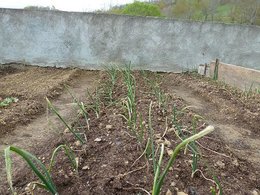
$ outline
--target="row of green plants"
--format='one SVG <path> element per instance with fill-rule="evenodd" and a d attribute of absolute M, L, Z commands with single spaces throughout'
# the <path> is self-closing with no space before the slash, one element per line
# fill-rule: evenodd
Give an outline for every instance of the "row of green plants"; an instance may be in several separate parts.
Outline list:
<path fill-rule="evenodd" d="M 151 102 L 149 109 L 149 120 L 148 118 L 149 123 L 148 128 L 149 126 L 149 137 L 147 140 L 147 144 L 144 151 L 150 151 L 150 154 L 146 155 L 152 157 L 153 164 L 154 180 L 152 194 L 156 195 L 160 193 L 164 180 L 170 168 L 176 160 L 177 156 L 182 148 L 189 148 L 192 153 L 192 178 L 197 171 L 198 171 L 197 167 L 199 155 L 196 144 L 196 140 L 206 135 L 215 129 L 213 128 L 215 127 L 209 126 L 202 131 L 198 133 L 196 131 L 197 124 L 197 120 L 203 117 L 197 116 L 199 115 L 194 115 L 192 119 L 192 129 L 193 131 L 191 136 L 185 136 L 180 125 L 178 123 L 177 118 L 179 113 L 183 113 L 187 107 L 178 112 L 175 105 L 173 106 L 172 113 L 172 124 L 177 130 L 176 135 L 181 139 L 181 143 L 175 147 L 166 166 L 167 167 L 162 167 L 162 164 L 165 147 L 165 145 L 163 142 L 160 147 L 161 151 L 158 157 L 156 152 L 159 146 L 155 149 L 154 130 L 152 126 L 152 106 L 153 102 Z M 160 83 L 161 77 L 157 73 L 152 79 L 148 79 L 148 75 L 145 71 L 141 71 L 142 75 L 147 84 L 152 90 L 153 94 L 156 98 L 158 108 L 159 108 L 164 116 L 166 116 L 166 124 L 167 122 L 167 111 L 169 98 L 167 94 L 161 90 Z M 222 189 L 218 180 L 214 175 L 213 177 L 215 186 L 211 188 L 212 194 L 222 194 Z M 159 172 L 163 169 L 162 173 Z M 150 147 L 150 150 L 147 149 Z"/>
<path fill-rule="evenodd" d="M 178 112 L 175 105 L 172 112 L 172 123 L 177 130 L 176 135 L 180 137 L 181 142 L 174 149 L 165 167 L 163 167 L 165 144 L 156 145 L 154 131 L 153 127 L 152 110 L 154 102 L 151 101 L 148 111 L 149 115 L 148 124 L 148 138 L 146 135 L 146 130 L 142 114 L 137 111 L 136 80 L 130 65 L 120 69 L 113 67 L 107 68 L 108 81 L 106 81 L 103 89 L 97 88 L 94 93 L 87 93 L 90 104 L 87 105 L 77 99 L 73 93 L 68 87 L 66 87 L 75 103 L 78 107 L 80 116 L 84 118 L 86 122 L 88 131 L 90 125 L 89 114 L 90 110 L 94 112 L 98 119 L 100 116 L 101 110 L 103 105 L 102 98 L 108 102 L 108 106 L 119 103 L 125 112 L 121 115 L 126 121 L 127 126 L 130 132 L 135 136 L 141 145 L 145 146 L 144 152 L 148 158 L 152 157 L 154 179 L 152 193 L 152 195 L 159 195 L 166 177 L 169 171 L 170 167 L 172 167 L 178 155 L 183 148 L 188 148 L 192 153 L 192 177 L 197 169 L 198 154 L 196 140 L 210 133 L 214 130 L 214 127 L 210 126 L 199 132 L 196 132 L 196 122 L 198 116 L 194 117 L 192 122 L 193 128 L 192 136 L 185 136 L 177 120 Z M 45 166 L 39 159 L 29 152 L 14 146 L 10 146 L 5 149 L 5 156 L 7 179 L 11 190 L 13 194 L 16 194 L 12 181 L 12 162 L 10 154 L 12 152 L 18 155 L 24 159 L 40 181 L 32 182 L 33 185 L 43 188 L 53 194 L 58 194 L 58 192 L 53 180 L 52 181 L 51 173 L 55 157 L 59 151 L 64 150 L 71 163 L 77 175 L 78 163 L 74 153 L 67 144 L 63 144 L 54 149 L 49 165 Z M 153 90 L 153 94 L 156 98 L 157 102 L 155 102 L 163 112 L 163 115 L 166 115 L 168 104 L 168 96 L 160 90 L 160 85 L 152 80 L 147 79 L 145 71 L 143 75 Z M 67 123 L 57 110 L 48 99 L 46 99 L 49 109 L 61 120 L 64 125 L 81 144 L 86 143 L 86 139 L 84 139 L 84 132 L 80 132 Z M 117 102 L 113 96 L 117 81 L 120 75 L 122 76 L 123 82 L 126 89 L 126 95 L 121 102 Z M 215 181 L 216 187 L 212 189 L 212 194 L 222 194 L 220 185 L 217 179 Z M 161 150 L 158 155 L 157 150 Z"/>

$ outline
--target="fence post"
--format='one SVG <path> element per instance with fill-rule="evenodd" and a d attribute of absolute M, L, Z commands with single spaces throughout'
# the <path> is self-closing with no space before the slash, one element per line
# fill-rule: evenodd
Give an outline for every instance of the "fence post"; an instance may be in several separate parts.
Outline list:
<path fill-rule="evenodd" d="M 219 59 L 216 59 L 216 61 L 214 69 L 214 73 L 213 80 L 218 80 L 218 69 L 219 63 Z"/>

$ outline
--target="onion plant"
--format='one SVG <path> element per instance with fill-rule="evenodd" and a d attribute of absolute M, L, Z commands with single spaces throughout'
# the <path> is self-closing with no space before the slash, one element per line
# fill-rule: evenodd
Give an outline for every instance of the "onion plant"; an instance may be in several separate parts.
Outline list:
<path fill-rule="evenodd" d="M 151 117 L 152 111 L 152 103 L 151 101 L 149 108 L 149 120 L 148 124 L 149 128 L 149 133 L 150 145 L 152 157 L 153 165 L 153 170 L 155 174 L 156 172 L 156 157 L 155 153 L 154 140 L 154 130 L 152 126 L 152 115 Z"/>
<path fill-rule="evenodd" d="M 192 148 L 193 149 L 190 145 L 190 143 L 193 143 L 198 139 L 210 133 L 214 130 L 214 126 L 209 126 L 200 132 L 195 134 L 190 137 L 184 139 L 181 143 L 176 146 L 173 152 L 170 157 L 169 161 L 164 169 L 162 169 L 162 162 L 164 151 L 164 144 L 161 145 L 161 149 L 160 156 L 158 162 L 156 161 L 156 157 L 154 143 L 154 131 L 152 127 L 152 119 L 151 115 L 152 111 L 152 102 L 150 103 L 149 112 L 149 129 L 150 137 L 149 135 L 152 157 L 153 163 L 154 177 L 154 181 L 153 186 L 152 195 L 159 195 L 161 189 L 165 178 L 170 168 L 176 160 L 177 156 L 182 148 L 186 148 L 188 146 Z M 173 117 L 173 121 L 175 125 L 177 124 L 176 113 L 176 109 L 175 107 Z M 163 170 L 161 174 L 160 170 Z"/>
<path fill-rule="evenodd" d="M 59 113 L 49 100 L 50 99 L 46 98 L 47 103 L 49 107 L 57 116 L 62 122 L 69 130 L 76 138 L 77 139 L 83 144 L 85 142 L 78 133 L 76 133 L 74 129 L 69 125 Z"/>
<path fill-rule="evenodd" d="M 219 181 L 215 175 L 213 176 L 213 180 L 214 180 L 216 185 L 215 186 L 214 188 L 211 188 L 211 194 L 214 195 L 223 195 L 223 192 L 222 187 Z"/>
<path fill-rule="evenodd" d="M 65 87 L 66 88 L 68 92 L 71 96 L 73 99 L 73 100 L 77 105 L 80 111 L 80 114 L 84 116 L 87 126 L 88 130 L 90 129 L 89 120 L 88 113 L 83 102 L 80 102 L 69 88 L 66 84 Z"/>
<path fill-rule="evenodd" d="M 191 162 L 192 172 L 191 176 L 193 179 L 195 173 L 197 169 L 198 160 L 199 158 L 199 154 L 197 148 L 196 141 L 192 141 L 187 145 L 190 150 L 192 154 L 192 164 Z M 178 123 L 177 118 L 177 110 L 175 105 L 174 104 L 172 118 L 172 123 L 177 130 L 178 135 L 182 141 L 183 140 L 187 138 L 187 137 L 183 132 L 181 127 Z M 197 122 L 198 119 L 202 118 L 202 117 L 198 115 L 194 115 L 192 119 L 192 133 L 193 135 L 196 134 L 196 130 Z M 184 107 L 181 112 L 182 112 L 189 107 Z"/>
<path fill-rule="evenodd" d="M 129 66 L 125 66 L 127 67 L 122 71 L 123 73 L 124 82 L 127 88 L 127 95 L 125 103 L 124 101 L 124 106 L 127 111 L 127 116 L 126 116 L 128 124 L 128 125 L 133 132 L 136 133 L 137 114 L 136 105 L 136 84 L 135 79 L 132 73 L 132 71 L 130 65 Z"/>
<path fill-rule="evenodd" d="M 163 90 L 161 90 L 160 85 L 161 78 L 160 75 L 156 74 L 155 73 L 155 78 L 151 79 L 148 79 L 148 82 L 147 82 L 151 89 L 152 89 L 153 93 L 155 96 L 157 100 L 159 109 L 161 109 L 163 113 L 163 115 L 165 115 L 167 108 L 168 97 L 166 93 L 163 92 Z M 146 76 L 145 79 L 147 80 Z"/>
<path fill-rule="evenodd" d="M 87 93 L 88 97 L 91 103 L 92 104 L 87 106 L 94 111 L 96 115 L 97 118 L 101 117 L 100 116 L 101 104 L 100 93 L 98 88 L 96 88 L 94 94 L 91 94 L 88 90 Z"/>
<path fill-rule="evenodd" d="M 159 162 L 157 165 L 155 175 L 153 188 L 152 193 L 152 195 L 159 195 L 161 189 L 165 178 L 170 168 L 176 160 L 177 156 L 182 148 L 186 147 L 189 143 L 194 141 L 214 131 L 214 127 L 213 126 L 209 126 L 200 132 L 195 134 L 188 138 L 187 138 L 181 142 L 181 143 L 176 146 L 166 166 L 161 174 L 159 173 L 158 173 L 161 168 L 161 161 L 163 154 L 163 149 L 164 145 L 161 146 L 161 153 L 160 157 Z"/>
<path fill-rule="evenodd" d="M 106 67 L 106 72 L 107 72 L 109 76 L 109 80 L 106 83 L 106 87 L 105 87 L 106 89 L 110 104 L 112 101 L 113 103 L 113 94 L 115 86 L 117 79 L 117 77 L 118 69 L 113 66 L 109 66 L 111 67 Z"/>
<path fill-rule="evenodd" d="M 199 158 L 199 154 L 197 148 L 196 141 L 192 141 L 189 145 L 190 149 L 191 147 L 192 157 L 192 173 L 191 177 L 193 178 L 195 173 L 197 169 L 198 160 Z M 198 115 L 194 115 L 192 119 L 192 133 L 193 135 L 196 134 L 196 130 L 197 124 L 198 119 L 202 118 L 202 117 Z"/>
<path fill-rule="evenodd" d="M 5 160 L 7 177 L 7 181 L 10 187 L 12 194 L 17 194 L 14 189 L 13 187 L 12 178 L 12 167 L 11 152 L 13 152 L 23 158 L 27 163 L 31 169 L 41 181 L 43 183 L 38 183 L 36 182 L 34 183 L 55 195 L 59 194 L 58 193 L 55 185 L 51 177 L 51 169 L 54 163 L 54 158 L 57 154 L 58 151 L 63 148 L 70 161 L 72 164 L 73 168 L 77 171 L 78 167 L 75 156 L 73 152 L 68 146 L 64 145 L 59 145 L 54 151 L 52 155 L 50 164 L 48 170 L 46 167 L 39 159 L 32 154 L 20 148 L 13 146 L 8 146 L 4 151 Z"/>
<path fill-rule="evenodd" d="M 48 172 L 51 173 L 52 168 L 54 164 L 55 157 L 56 157 L 58 152 L 59 152 L 62 148 L 69 159 L 73 168 L 74 168 L 77 173 L 78 169 L 78 161 L 77 163 L 76 158 L 74 153 L 71 148 L 66 145 L 60 145 L 53 151 L 49 165 Z"/>

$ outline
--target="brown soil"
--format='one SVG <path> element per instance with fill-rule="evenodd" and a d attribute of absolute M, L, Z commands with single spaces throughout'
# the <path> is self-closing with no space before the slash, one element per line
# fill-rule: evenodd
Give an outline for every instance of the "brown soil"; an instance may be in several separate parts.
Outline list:
<path fill-rule="evenodd" d="M 33 119 L 35 118 L 45 110 L 46 104 L 45 97 L 53 98 L 57 96 L 62 92 L 63 88 L 63 84 L 68 83 L 75 75 L 77 71 L 76 69 L 61 69 L 49 68 L 31 67 L 29 68 L 25 66 L 24 67 L 13 65 L 1 69 L 0 74 L 0 99 L 3 99 L 7 97 L 15 97 L 19 99 L 18 103 L 13 103 L 9 106 L 0 109 L 0 137 L 7 133 L 10 133 L 16 126 L 20 124 L 24 125 L 29 123 Z"/>
<path fill-rule="evenodd" d="M 48 79 L 51 77 L 53 82 L 55 77 L 54 75 L 60 73 L 64 80 L 58 79 L 59 75 L 55 76 L 57 77 L 55 83 L 50 83 L 49 80 L 44 83 L 39 83 L 42 87 L 42 92 L 36 85 L 31 89 L 33 89 L 43 96 L 35 96 L 37 102 L 43 105 L 41 107 L 46 107 L 45 98 L 46 96 L 50 97 L 53 104 L 68 123 L 71 123 L 77 119 L 77 110 L 70 94 L 64 89 L 63 84 L 65 83 L 69 86 L 69 90 L 75 94 L 76 98 L 79 98 L 82 102 L 86 97 L 86 92 L 88 91 L 93 92 L 99 79 L 99 73 L 96 71 L 87 71 L 71 69 L 62 69 L 17 66 L 12 64 L 11 68 L 0 69 L 4 71 L 7 70 L 6 76 L 16 73 L 22 73 L 23 72 L 28 75 L 27 71 L 34 71 L 37 76 L 35 79 L 33 76 L 32 80 L 24 80 L 25 77 L 20 74 L 21 82 L 26 89 L 28 85 L 32 86 L 31 82 L 36 83 L 37 78 L 44 78 Z M 57 118 L 57 116 L 52 113 L 47 109 L 38 110 L 37 115 L 34 119 L 30 118 L 30 122 L 25 125 L 21 122 L 17 121 L 14 128 L 12 129 L 11 133 L 2 134 L 0 138 L 0 155 L 3 156 L 3 150 L 9 145 L 15 145 L 37 154 L 42 152 L 45 153 L 49 153 L 53 148 L 53 144 L 56 144 L 56 139 L 64 129 L 64 125 Z M 7 188 L 6 177 L 4 166 L 4 159 L 0 157 L 0 194 L 8 194 Z M 21 159 L 16 156 L 13 156 L 14 168 L 14 179 L 17 174 L 25 177 L 24 173 L 26 173 L 25 164 Z M 14 108 L 19 108 L 18 106 L 10 105 L 9 107 L 5 108 L 11 115 L 13 110 L 15 115 L 16 111 Z M 21 115 L 20 121 L 25 121 L 28 115 Z M 59 86 L 56 90 L 55 87 L 49 87 L 50 90 L 47 90 L 48 86 L 55 86 Z M 11 77 L 19 83 L 18 77 Z M 27 180 L 22 179 L 22 183 Z M 14 89 L 10 86 L 9 90 Z M 15 70 L 10 72 L 9 70 Z M 17 89 L 19 92 L 21 89 Z M 46 93 L 44 95 L 44 89 Z M 9 108 L 13 106 L 13 109 Z M 11 82 L 15 81 L 9 80 Z M 33 98 L 35 97 L 29 96 Z"/>
<path fill-rule="evenodd" d="M 186 74 L 178 75 L 170 74 L 165 78 L 169 81 L 165 86 L 168 90 L 181 96 L 186 102 L 188 104 L 196 107 L 194 110 L 205 118 L 209 123 L 214 125 L 217 129 L 220 137 L 230 150 L 238 156 L 243 159 L 253 163 L 254 166 L 260 170 L 260 151 L 259 153 L 260 145 L 260 127 L 259 123 L 260 115 L 260 94 L 247 94 L 235 88 L 233 88 L 222 83 L 212 81 L 211 79 L 204 78 L 198 75 Z"/>
<path fill-rule="evenodd" d="M 157 74 L 146 72 L 135 72 L 136 84 L 136 102 L 138 117 L 137 130 L 140 134 L 141 115 L 144 121 L 144 139 L 138 139 L 128 126 L 122 115 L 126 114 L 121 104 L 126 98 L 127 91 L 121 76 L 117 81 L 113 93 L 113 104 L 107 101 L 108 76 L 102 72 L 100 87 L 102 104 L 99 119 L 90 107 L 93 103 L 90 98 L 86 102 L 90 120 L 90 127 L 88 131 L 84 117 L 73 123 L 73 127 L 86 134 L 87 142 L 83 145 L 78 144 L 74 137 L 66 131 L 58 138 L 54 138 L 48 142 L 44 148 L 39 147 L 35 150 L 31 149 L 40 159 L 48 165 L 51 153 L 54 148 L 63 143 L 69 144 L 79 159 L 79 170 L 77 174 L 73 171 L 67 158 L 63 153 L 59 154 L 52 173 L 54 181 L 60 194 L 81 194 L 85 195 L 92 194 L 147 194 L 151 192 L 153 181 L 153 164 L 150 156 L 142 156 L 148 136 L 148 111 L 151 100 L 153 101 L 152 114 L 152 124 L 154 131 L 155 146 L 161 142 L 165 143 L 167 152 L 174 148 L 180 141 L 174 131 L 177 131 L 177 125 L 172 123 L 172 111 L 174 106 L 178 109 L 177 121 L 182 130 L 184 136 L 191 136 L 193 129 L 192 120 L 194 116 L 199 115 L 204 118 L 197 121 L 196 131 L 200 131 L 209 124 L 216 126 L 216 131 L 198 141 L 197 145 L 200 155 L 197 168 L 201 170 L 191 179 L 191 151 L 187 150 L 187 154 L 181 152 L 166 178 L 161 194 L 171 191 L 173 195 L 181 191 L 190 195 L 199 194 L 203 195 L 210 194 L 210 188 L 216 185 L 211 181 L 215 175 L 220 182 L 223 190 L 223 194 L 238 195 L 249 195 L 260 190 L 259 154 L 259 124 L 257 120 L 259 113 L 259 95 L 245 97 L 243 93 L 218 83 L 189 74 Z M 24 192 L 26 184 L 36 179 L 28 168 L 15 172 L 14 184 L 19 193 Z M 167 105 L 164 110 L 159 106 L 157 97 L 153 90 L 156 83 L 160 83 L 161 92 L 167 94 Z M 162 168 L 164 167 L 169 159 L 169 155 L 165 151 Z M 46 194 L 46 191 L 36 189 L 35 194 Z"/>

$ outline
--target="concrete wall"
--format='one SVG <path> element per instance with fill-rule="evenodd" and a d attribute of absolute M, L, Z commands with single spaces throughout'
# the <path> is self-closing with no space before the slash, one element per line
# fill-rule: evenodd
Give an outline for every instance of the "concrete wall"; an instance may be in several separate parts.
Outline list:
<path fill-rule="evenodd" d="M 240 90 L 244 90 L 248 91 L 251 87 L 252 90 L 256 89 L 260 89 L 260 71 L 252 69 L 237 66 L 220 62 L 218 66 L 218 80 L 223 81 L 228 84 L 235 87 L 242 89 Z M 210 65 L 209 74 L 213 79 L 215 67 L 215 62 L 211 62 Z"/>
<path fill-rule="evenodd" d="M 21 62 L 46 66 L 75 66 L 96 69 L 113 62 L 121 64 L 132 62 L 140 68 L 163 71 L 181 71 L 186 68 L 193 68 L 197 65 L 207 63 L 213 59 L 218 58 L 225 62 L 253 68 L 260 69 L 260 27 L 254 26 L 248 26 L 217 24 L 197 22 L 180 21 L 147 17 L 137 17 L 87 13 L 75 13 L 65 12 L 0 9 L 0 63 Z"/>

